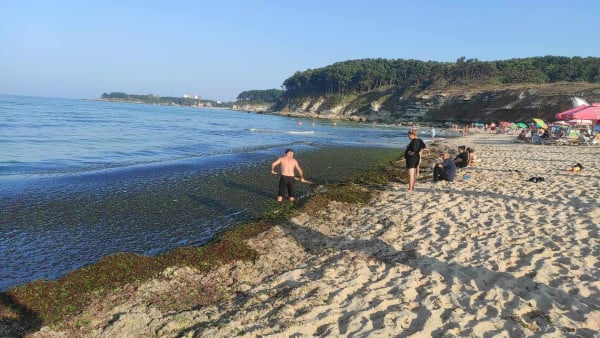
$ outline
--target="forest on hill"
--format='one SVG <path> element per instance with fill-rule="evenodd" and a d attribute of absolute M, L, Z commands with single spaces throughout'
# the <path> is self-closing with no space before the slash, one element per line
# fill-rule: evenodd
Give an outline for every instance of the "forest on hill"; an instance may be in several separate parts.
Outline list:
<path fill-rule="evenodd" d="M 278 102 L 282 99 L 283 95 L 283 90 L 275 89 L 269 89 L 265 90 L 254 90 L 244 91 L 239 94 L 237 98 L 238 101 L 255 102 L 259 103 L 268 102 Z"/>
<path fill-rule="evenodd" d="M 298 72 L 284 81 L 284 99 L 303 97 L 368 92 L 384 86 L 395 86 L 400 88 L 439 89 L 456 86 L 492 85 L 537 84 L 565 82 L 577 82 L 600 83 L 600 58 L 592 57 L 575 57 L 545 56 L 495 61 L 482 61 L 461 57 L 455 62 L 443 62 L 397 59 L 393 60 L 383 59 L 362 59 L 339 62 L 325 67 Z"/>
<path fill-rule="evenodd" d="M 572 97 L 581 97 L 591 102 L 600 102 L 600 57 L 586 57 L 544 56 L 494 61 L 483 61 L 461 57 L 455 62 L 445 62 L 398 59 L 362 59 L 339 62 L 320 68 L 297 72 L 283 82 L 282 90 L 275 89 L 242 92 L 232 109 L 320 118 L 343 119 L 389 123 L 408 121 L 463 121 L 526 120 L 536 116 L 551 120 L 556 113 L 571 108 Z"/>

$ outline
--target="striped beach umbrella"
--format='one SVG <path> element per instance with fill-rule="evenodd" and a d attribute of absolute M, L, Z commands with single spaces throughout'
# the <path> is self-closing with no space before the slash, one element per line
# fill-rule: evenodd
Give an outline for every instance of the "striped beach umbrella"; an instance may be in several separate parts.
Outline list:
<path fill-rule="evenodd" d="M 536 124 L 539 127 L 545 129 L 549 128 L 548 127 L 545 122 L 541 119 L 537 118 L 533 118 L 533 120 Z"/>

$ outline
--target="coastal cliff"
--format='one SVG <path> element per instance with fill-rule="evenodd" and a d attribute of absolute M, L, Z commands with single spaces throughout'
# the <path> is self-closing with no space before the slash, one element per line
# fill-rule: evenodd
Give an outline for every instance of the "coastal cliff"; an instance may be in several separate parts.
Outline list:
<path fill-rule="evenodd" d="M 600 102 L 600 84 L 592 83 L 555 83 L 553 84 L 530 85 L 457 87 L 421 90 L 417 88 L 402 89 L 395 86 L 382 87 L 375 90 L 358 94 L 321 96 L 290 99 L 277 104 L 245 105 L 234 105 L 232 109 L 310 118 L 335 119 L 383 123 L 416 122 L 420 121 L 487 122 L 503 120 L 522 121 L 537 117 L 552 121 L 556 113 L 572 108 L 572 98 L 578 97 L 590 102 Z"/>
<path fill-rule="evenodd" d="M 266 103 L 262 104 L 255 104 L 248 103 L 244 104 L 233 104 L 231 108 L 232 110 L 241 111 L 246 111 L 260 113 L 271 112 L 274 105 L 275 104 L 270 104 Z"/>

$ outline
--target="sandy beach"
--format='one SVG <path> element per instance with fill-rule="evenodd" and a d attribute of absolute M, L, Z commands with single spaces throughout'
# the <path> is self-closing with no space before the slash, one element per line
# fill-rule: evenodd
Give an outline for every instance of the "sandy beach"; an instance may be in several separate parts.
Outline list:
<path fill-rule="evenodd" d="M 600 329 L 600 146 L 548 146 L 514 143 L 514 135 L 479 134 L 441 141 L 453 150 L 459 145 L 475 147 L 479 161 L 477 165 L 459 171 L 453 184 L 418 181 L 414 193 L 408 193 L 406 184 L 392 183 L 377 193 L 373 200 L 362 206 L 335 202 L 315 215 L 300 214 L 251 240 L 251 246 L 261 253 L 256 262 L 236 262 L 205 275 L 188 268 L 167 269 L 161 278 L 139 286 L 129 301 L 109 309 L 97 307 L 85 311 L 78 320 L 85 324 L 85 336 L 106 337 L 136 337 L 151 336 L 170 337 L 295 336 L 421 337 L 438 336 L 508 337 L 540 336 L 557 337 L 596 337 Z M 204 291 L 208 287 L 221 290 L 227 295 L 219 304 L 180 312 L 160 311 L 152 301 L 176 291 L 191 283 Z M 66 333 L 45 326 L 34 337 L 62 336 Z M 572 173 L 564 170 L 577 162 L 585 167 L 580 173 Z M 529 182 L 530 177 L 544 177 L 542 182 Z"/>

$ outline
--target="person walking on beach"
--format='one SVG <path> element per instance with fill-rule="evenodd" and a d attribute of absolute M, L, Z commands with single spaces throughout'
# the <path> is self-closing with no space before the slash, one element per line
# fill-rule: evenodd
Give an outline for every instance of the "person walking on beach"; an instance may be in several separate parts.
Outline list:
<path fill-rule="evenodd" d="M 404 154 L 406 162 L 406 167 L 408 170 L 409 179 L 408 184 L 408 191 L 414 191 L 415 181 L 416 181 L 417 169 L 420 163 L 420 156 L 421 150 L 425 149 L 425 145 L 423 141 L 417 137 L 417 133 L 415 129 L 411 129 L 408 134 L 410 141 L 406 149 Z"/>
<path fill-rule="evenodd" d="M 435 127 L 432 126 L 431 131 L 431 143 L 433 144 L 435 142 L 435 138 L 436 132 Z"/>
<path fill-rule="evenodd" d="M 279 182 L 277 201 L 282 202 L 287 192 L 290 202 L 294 202 L 295 200 L 296 189 L 295 184 L 295 171 L 297 171 L 300 176 L 300 182 L 310 183 L 304 179 L 302 170 L 298 162 L 294 157 L 294 152 L 290 149 L 286 149 L 284 156 L 279 158 L 271 164 L 271 174 L 277 174 L 275 167 L 279 165 L 281 166 L 281 176 Z"/>

